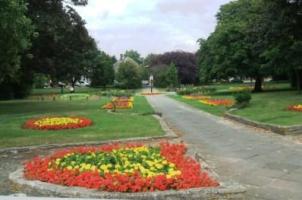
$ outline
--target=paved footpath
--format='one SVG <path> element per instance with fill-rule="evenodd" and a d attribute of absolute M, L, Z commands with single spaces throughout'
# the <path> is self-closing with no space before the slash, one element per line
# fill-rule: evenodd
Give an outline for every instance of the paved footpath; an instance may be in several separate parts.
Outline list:
<path fill-rule="evenodd" d="M 182 132 L 182 139 L 200 152 L 209 165 L 219 174 L 224 181 L 232 180 L 241 184 L 247 187 L 247 199 L 258 200 L 302 200 L 302 146 L 291 141 L 286 140 L 279 135 L 271 134 L 252 128 L 243 126 L 206 113 L 165 96 L 149 96 L 147 98 L 156 111 L 161 112 L 165 120 L 173 126 Z"/>

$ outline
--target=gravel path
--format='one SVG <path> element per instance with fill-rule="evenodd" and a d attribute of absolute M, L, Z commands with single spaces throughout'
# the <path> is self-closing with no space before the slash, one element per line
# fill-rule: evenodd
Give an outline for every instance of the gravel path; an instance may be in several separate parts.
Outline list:
<path fill-rule="evenodd" d="M 233 180 L 246 186 L 248 190 L 248 199 L 279 200 L 302 200 L 302 145 L 288 140 L 281 136 L 233 123 L 222 118 L 216 117 L 176 101 L 166 96 L 148 96 L 148 100 L 157 112 L 161 112 L 166 121 L 175 128 L 179 129 L 182 134 L 182 139 L 187 143 L 196 148 L 204 157 L 204 158 L 224 180 Z"/>

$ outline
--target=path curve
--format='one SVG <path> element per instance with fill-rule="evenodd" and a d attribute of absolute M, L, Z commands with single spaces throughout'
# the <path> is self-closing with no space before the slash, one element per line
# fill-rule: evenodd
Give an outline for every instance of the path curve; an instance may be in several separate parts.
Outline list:
<path fill-rule="evenodd" d="M 165 120 L 174 127 L 178 129 L 183 133 L 182 138 L 184 141 L 199 151 L 214 170 L 221 176 L 222 180 L 233 180 L 246 186 L 248 190 L 247 199 L 257 200 L 261 199 L 266 200 L 302 200 L 302 145 L 296 144 L 290 141 L 284 140 L 281 136 L 263 133 L 259 130 L 239 125 L 196 109 L 163 95 L 159 96 L 151 96 L 147 97 L 149 102 L 157 112 L 161 112 Z"/>

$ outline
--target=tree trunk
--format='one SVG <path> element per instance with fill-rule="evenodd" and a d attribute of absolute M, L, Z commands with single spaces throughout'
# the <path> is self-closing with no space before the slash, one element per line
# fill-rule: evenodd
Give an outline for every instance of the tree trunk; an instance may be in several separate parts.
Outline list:
<path fill-rule="evenodd" d="M 255 82 L 253 93 L 254 92 L 261 92 L 262 90 L 263 77 L 259 75 L 257 77 L 256 75 Z"/>

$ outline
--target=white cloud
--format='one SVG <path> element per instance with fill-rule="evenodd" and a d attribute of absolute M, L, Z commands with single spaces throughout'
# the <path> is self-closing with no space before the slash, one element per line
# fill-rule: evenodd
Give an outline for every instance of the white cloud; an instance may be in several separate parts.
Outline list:
<path fill-rule="evenodd" d="M 195 42 L 201 37 L 205 38 L 213 31 L 216 24 L 215 16 L 218 10 L 221 5 L 231 0 L 214 0 L 210 1 L 204 0 L 116 0 L 89 0 L 89 4 L 84 7 L 76 7 L 77 10 L 87 23 L 87 27 L 90 33 L 98 42 L 100 49 L 117 56 L 128 49 L 135 49 L 145 56 L 149 53 L 162 53 L 166 51 L 181 50 L 195 52 L 199 46 Z"/>

